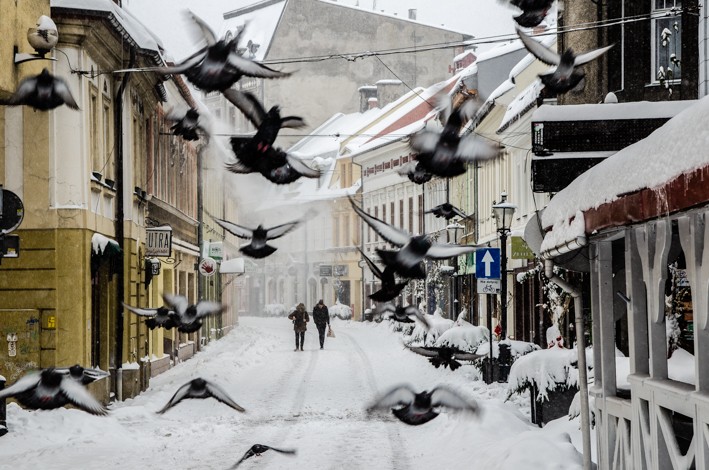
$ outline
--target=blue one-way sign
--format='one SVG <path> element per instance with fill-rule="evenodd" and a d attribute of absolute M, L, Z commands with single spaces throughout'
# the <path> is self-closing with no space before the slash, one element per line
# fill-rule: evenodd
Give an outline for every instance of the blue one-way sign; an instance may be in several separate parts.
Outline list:
<path fill-rule="evenodd" d="M 500 261 L 501 257 L 499 248 L 483 248 L 475 251 L 475 260 L 476 278 L 481 279 L 500 279 L 501 270 L 500 269 Z"/>

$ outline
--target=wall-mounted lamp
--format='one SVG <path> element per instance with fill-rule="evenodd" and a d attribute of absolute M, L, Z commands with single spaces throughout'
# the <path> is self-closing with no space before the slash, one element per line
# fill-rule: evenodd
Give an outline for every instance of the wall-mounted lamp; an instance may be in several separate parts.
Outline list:
<path fill-rule="evenodd" d="M 27 38 L 28 42 L 36 52 L 34 54 L 20 53 L 15 49 L 14 63 L 18 64 L 29 61 L 36 60 L 57 60 L 52 57 L 45 57 L 48 52 L 55 47 L 58 41 L 58 33 L 56 25 L 50 17 L 42 14 L 37 21 L 36 27 L 28 29 Z"/>

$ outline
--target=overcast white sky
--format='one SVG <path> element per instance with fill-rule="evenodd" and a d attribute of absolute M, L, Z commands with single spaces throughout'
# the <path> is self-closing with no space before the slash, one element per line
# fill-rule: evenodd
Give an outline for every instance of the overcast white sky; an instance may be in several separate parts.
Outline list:
<path fill-rule="evenodd" d="M 515 11 L 502 5 L 496 0 L 435 0 L 338 0 L 341 4 L 352 5 L 358 4 L 362 8 L 372 8 L 392 14 L 396 13 L 400 16 L 406 18 L 410 8 L 417 8 L 417 19 L 425 24 L 443 25 L 453 30 L 467 33 L 480 38 L 501 34 L 510 34 L 514 32 L 512 16 Z M 194 51 L 190 36 L 185 29 L 185 19 L 181 11 L 188 8 L 209 23 L 218 34 L 222 29 L 222 13 L 259 2 L 259 0 L 123 0 L 123 6 L 129 10 L 162 39 L 164 45 L 174 59 L 180 60 Z M 485 50 L 491 46 L 481 46 L 479 51 Z"/>

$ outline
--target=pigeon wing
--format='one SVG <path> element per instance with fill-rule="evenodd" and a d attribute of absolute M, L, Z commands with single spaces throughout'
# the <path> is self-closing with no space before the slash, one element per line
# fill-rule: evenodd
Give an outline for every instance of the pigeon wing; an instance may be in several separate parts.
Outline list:
<path fill-rule="evenodd" d="M 312 178 L 320 178 L 321 174 L 320 170 L 312 168 L 308 166 L 300 159 L 293 156 L 289 154 L 286 154 L 286 159 L 291 168 L 300 174 L 305 177 Z"/>
<path fill-rule="evenodd" d="M 157 411 L 158 414 L 163 414 L 169 409 L 177 404 L 185 398 L 188 394 L 191 386 L 191 382 L 188 382 L 180 387 L 175 393 L 169 401 L 161 410 Z"/>
<path fill-rule="evenodd" d="M 222 92 L 225 97 L 235 106 L 253 123 L 255 127 L 259 127 L 265 118 L 266 116 L 266 112 L 262 105 L 252 93 L 239 91 L 234 89 L 227 89 Z"/>
<path fill-rule="evenodd" d="M 148 317 L 152 317 L 156 316 L 158 312 L 158 308 L 143 308 L 133 307 L 122 302 L 122 306 L 129 311 L 140 316 Z"/>
<path fill-rule="evenodd" d="M 210 47 L 216 44 L 217 39 L 214 33 L 207 23 L 192 12 L 188 10 L 188 15 L 191 20 L 197 25 L 200 31 L 202 36 L 207 43 Z"/>
<path fill-rule="evenodd" d="M 109 412 L 99 401 L 94 398 L 82 384 L 68 377 L 64 377 L 61 382 L 60 387 L 61 392 L 71 404 L 89 413 L 96 415 L 105 415 Z"/>
<path fill-rule="evenodd" d="M 0 391 L 0 399 L 4 399 L 11 396 L 25 392 L 35 387 L 39 384 L 41 377 L 40 372 L 32 372 L 25 375 L 18 380 L 12 385 Z"/>
<path fill-rule="evenodd" d="M 370 411 L 379 408 L 385 409 L 400 405 L 408 405 L 412 403 L 416 395 L 413 389 L 407 385 L 401 385 L 394 387 L 379 397 L 366 408 Z"/>
<path fill-rule="evenodd" d="M 468 135 L 460 139 L 456 152 L 456 156 L 462 160 L 470 162 L 490 159 L 498 157 L 500 154 L 500 148 L 499 144 L 488 141 L 484 141 L 479 137 L 472 135 Z"/>
<path fill-rule="evenodd" d="M 72 109 L 78 110 L 79 107 L 74 98 L 66 82 L 62 78 L 55 77 L 54 82 L 54 92 L 64 101 L 66 105 Z"/>
<path fill-rule="evenodd" d="M 603 54 L 613 47 L 613 45 L 593 50 L 579 55 L 575 57 L 574 62 L 574 66 L 579 66 L 591 61 L 595 59 Z"/>
<path fill-rule="evenodd" d="M 475 354 L 471 353 L 459 352 L 456 351 L 454 355 L 456 359 L 461 360 L 470 361 L 474 361 L 485 357 L 488 355 Z"/>
<path fill-rule="evenodd" d="M 430 329 L 431 325 L 428 319 L 419 309 L 414 306 L 410 305 L 405 308 L 405 312 L 409 318 L 413 317 L 420 321 L 424 326 L 427 332 Z"/>
<path fill-rule="evenodd" d="M 468 216 L 458 208 L 454 206 L 452 206 L 452 211 L 457 215 L 462 218 L 466 218 Z"/>
<path fill-rule="evenodd" d="M 230 468 L 233 469 L 239 466 L 242 462 L 255 455 L 255 453 L 252 448 L 249 448 L 244 454 L 239 461 L 238 461 Z"/>
<path fill-rule="evenodd" d="M 253 238 L 253 230 L 233 223 L 222 219 L 214 218 L 212 219 L 223 228 L 239 238 L 248 239 Z"/>
<path fill-rule="evenodd" d="M 399 175 L 403 176 L 407 176 L 411 173 L 413 173 L 416 169 L 417 161 L 411 161 L 401 166 L 395 170 Z"/>
<path fill-rule="evenodd" d="M 470 246 L 441 244 L 433 244 L 426 253 L 426 257 L 437 259 L 445 259 L 473 252 L 478 250 L 478 247 L 474 246 Z"/>
<path fill-rule="evenodd" d="M 184 315 L 189 305 L 187 298 L 183 296 L 164 293 L 163 295 L 163 299 L 166 304 L 180 316 Z"/>
<path fill-rule="evenodd" d="M 18 87 L 13 95 L 8 99 L 8 103 L 13 105 L 22 104 L 24 100 L 35 92 L 37 85 L 37 76 L 33 76 L 25 78 L 21 81 Z"/>
<path fill-rule="evenodd" d="M 207 48 L 202 48 L 186 59 L 180 64 L 170 66 L 162 67 L 158 67 L 154 69 L 154 72 L 167 75 L 172 74 L 180 74 L 186 71 L 191 69 L 196 66 L 204 60 Z"/>
<path fill-rule="evenodd" d="M 432 131 L 423 130 L 416 133 L 411 136 L 410 145 L 415 151 L 423 153 L 429 153 L 434 151 L 440 139 L 440 134 Z"/>
<path fill-rule="evenodd" d="M 287 116 L 281 119 L 281 128 L 301 128 L 306 126 L 305 121 L 301 117 L 295 116 Z"/>
<path fill-rule="evenodd" d="M 226 169 L 232 173 L 241 174 L 247 174 L 255 172 L 251 167 L 245 165 L 239 161 L 234 162 L 226 163 Z"/>
<path fill-rule="evenodd" d="M 282 449 L 264 445 L 266 448 L 280 453 L 293 455 L 297 454 L 295 449 Z"/>
<path fill-rule="evenodd" d="M 421 347 L 409 346 L 407 344 L 407 348 L 411 351 L 417 354 L 428 357 L 438 357 L 438 353 L 437 350 L 433 350 L 428 348 Z"/>
<path fill-rule="evenodd" d="M 365 254 L 358 246 L 357 248 L 358 250 L 362 256 L 362 257 L 373 274 L 375 276 L 379 279 L 381 280 L 383 276 L 383 274 L 379 267 L 368 257 Z"/>
<path fill-rule="evenodd" d="M 257 62 L 251 60 L 242 56 L 235 52 L 226 57 L 228 64 L 247 76 L 262 78 L 280 78 L 289 76 L 291 73 L 277 71 Z"/>
<path fill-rule="evenodd" d="M 455 391 L 445 386 L 438 386 L 433 389 L 431 397 L 431 403 L 433 407 L 442 406 L 453 409 L 460 410 L 467 410 L 476 413 L 480 410 L 476 402 L 465 398 Z"/>
<path fill-rule="evenodd" d="M 524 33 L 519 29 L 517 29 L 517 33 L 522 42 L 529 52 L 542 62 L 550 66 L 559 65 L 561 58 L 558 54 L 533 39 Z"/>
<path fill-rule="evenodd" d="M 217 314 L 224 310 L 224 306 L 218 302 L 208 301 L 199 301 L 196 305 L 196 314 L 197 318 L 207 317 L 208 315 Z"/>
<path fill-rule="evenodd" d="M 370 215 L 366 212 L 358 207 L 351 197 L 349 199 L 354 210 L 367 224 L 386 240 L 391 243 L 398 246 L 402 246 L 406 244 L 410 241 L 410 235 L 406 231 L 392 226 Z"/>
<path fill-rule="evenodd" d="M 211 382 L 207 382 L 206 387 L 208 391 L 212 397 L 236 410 L 241 412 L 245 412 L 245 409 L 236 403 L 226 392 L 226 391 L 219 386 Z"/>
<path fill-rule="evenodd" d="M 298 227 L 300 225 L 300 221 L 295 221 L 272 227 L 267 229 L 266 236 L 268 240 L 276 239 L 281 237 Z"/>

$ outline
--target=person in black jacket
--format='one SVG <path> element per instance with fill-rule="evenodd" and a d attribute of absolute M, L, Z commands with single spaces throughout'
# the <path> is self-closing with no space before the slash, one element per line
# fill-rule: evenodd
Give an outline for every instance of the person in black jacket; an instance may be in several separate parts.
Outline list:
<path fill-rule="evenodd" d="M 324 343 L 326 327 L 330 325 L 330 321 L 328 309 L 324 304 L 322 298 L 315 306 L 313 310 L 313 315 L 314 321 L 319 333 L 320 349 L 324 349 Z"/>

